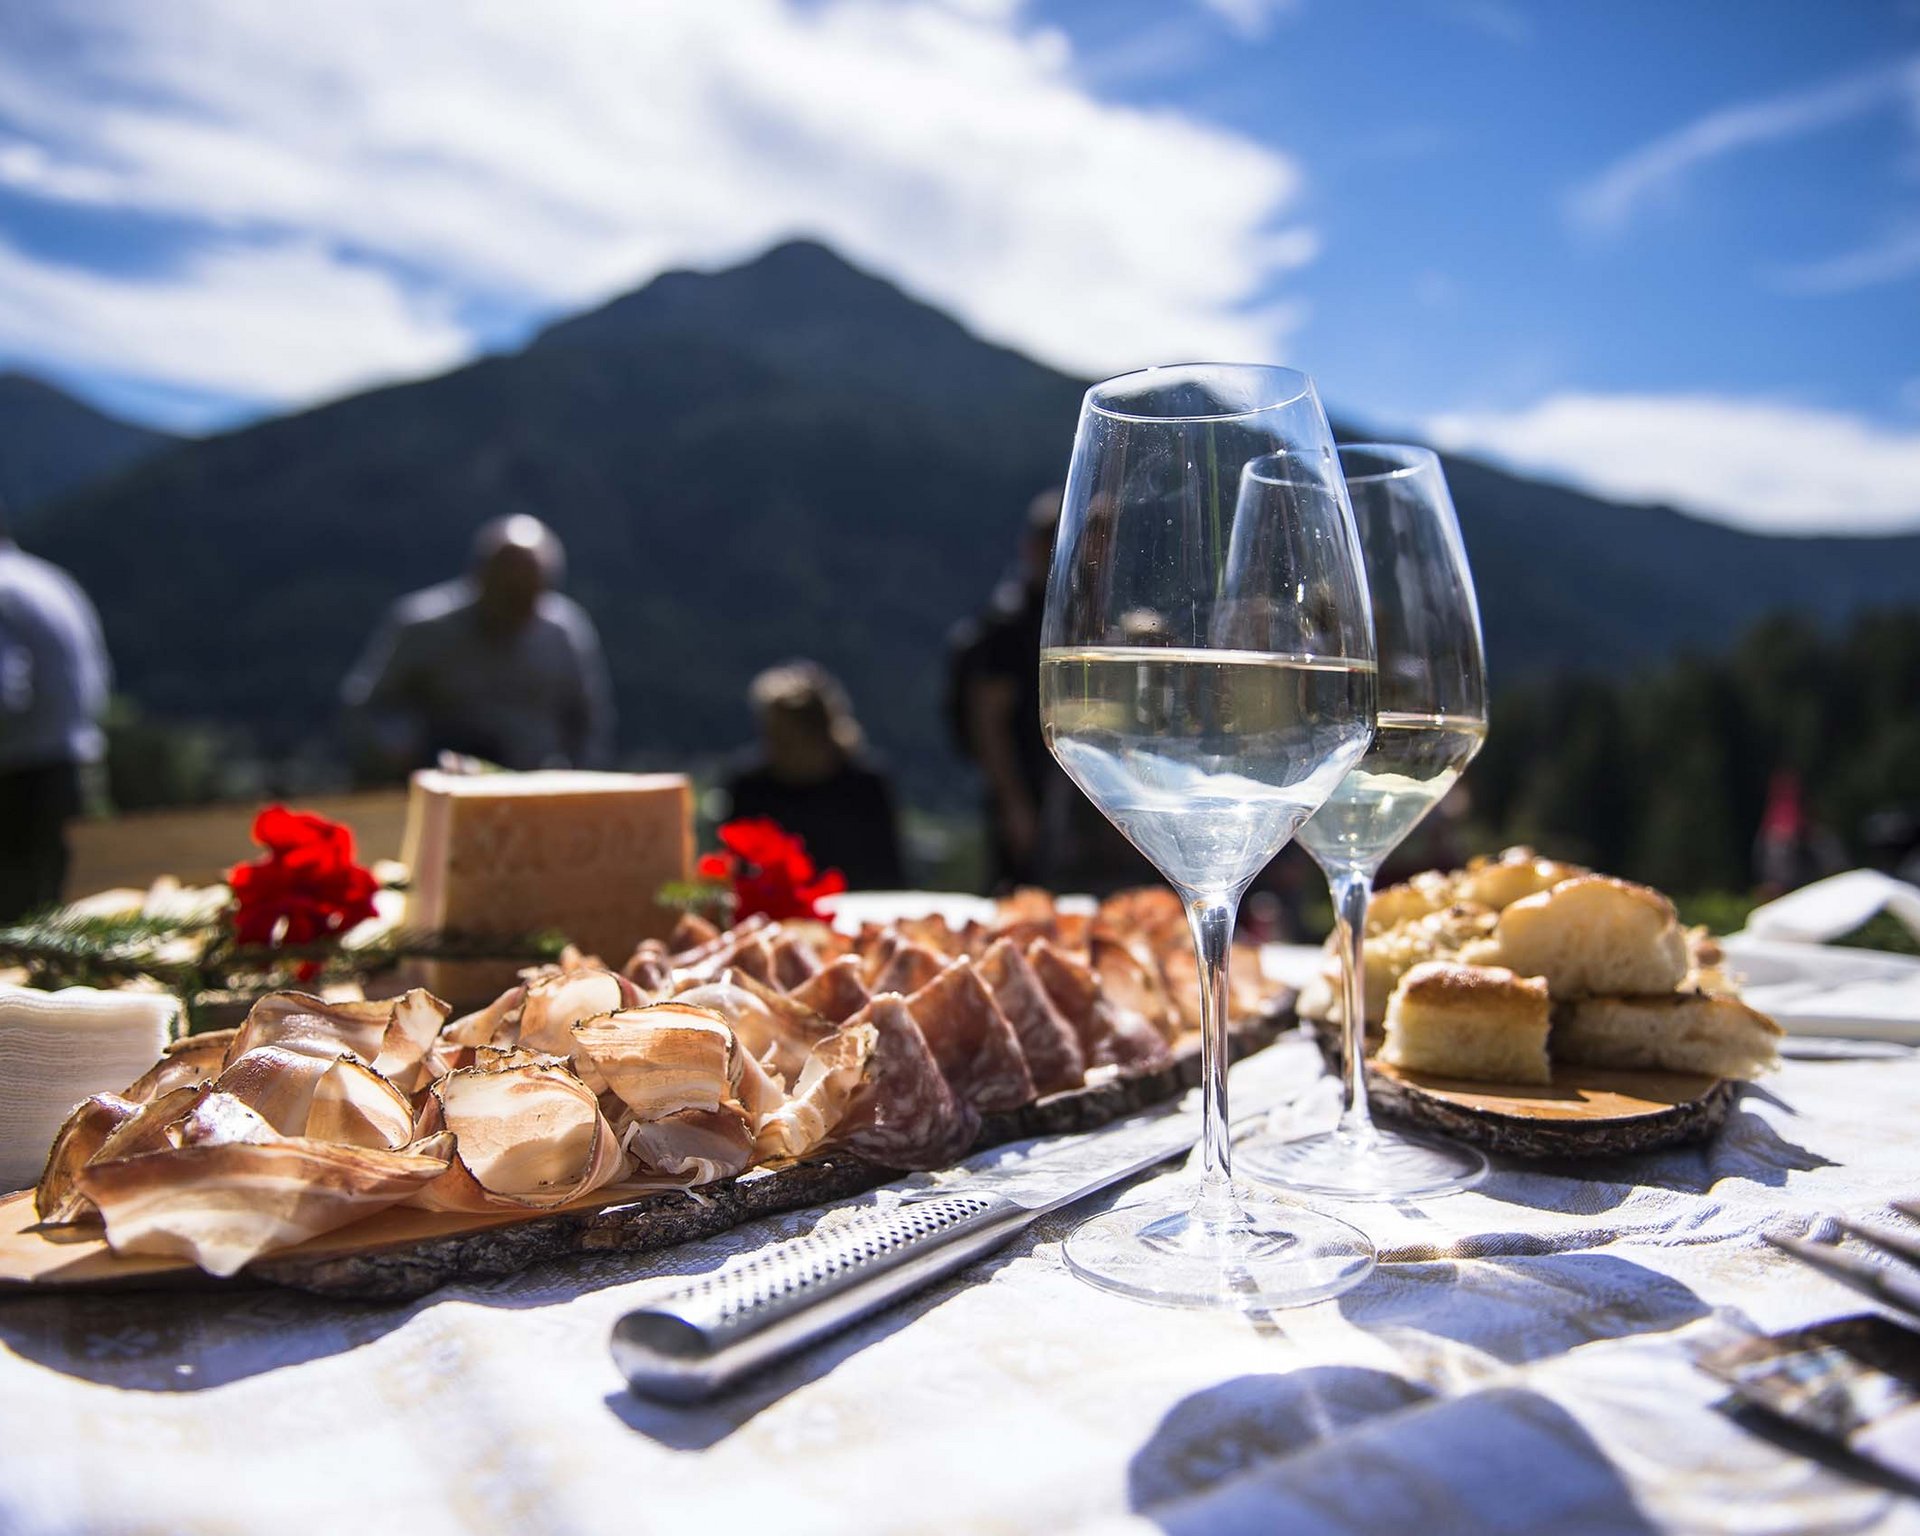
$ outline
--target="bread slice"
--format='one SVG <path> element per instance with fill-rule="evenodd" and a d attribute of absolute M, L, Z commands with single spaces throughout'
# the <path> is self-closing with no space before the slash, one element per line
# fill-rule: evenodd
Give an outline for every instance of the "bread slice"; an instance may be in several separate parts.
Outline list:
<path fill-rule="evenodd" d="M 1730 995 L 1681 994 L 1661 997 L 1591 997 L 1559 1004 L 1555 1009 L 1550 1048 L 1555 1059 L 1572 1064 L 1613 1068 L 1647 1068 L 1700 1073 L 1722 1078 L 1751 1079 L 1778 1065 L 1777 1043 L 1784 1032 L 1774 1021 Z"/>
<path fill-rule="evenodd" d="M 1370 900 L 1367 921 L 1367 933 L 1386 931 L 1447 907 L 1455 900 L 1454 888 L 1459 874 L 1426 870 L 1407 881 L 1376 891 Z"/>
<path fill-rule="evenodd" d="M 1511 847 L 1495 858 L 1480 857 L 1471 860 L 1456 882 L 1456 899 L 1501 910 L 1515 902 L 1548 890 L 1563 881 L 1588 873 L 1583 867 L 1537 856 L 1531 848 Z"/>
<path fill-rule="evenodd" d="M 1363 943 L 1362 958 L 1368 1027 L 1376 1028 L 1384 1021 L 1388 998 L 1408 971 L 1422 962 L 1456 957 L 1463 943 L 1485 939 L 1493 930 L 1496 915 L 1488 909 L 1460 902 L 1404 921 L 1384 931 L 1367 933 Z M 1303 992 L 1296 1006 L 1302 1017 L 1339 1021 L 1343 1018 L 1337 934 L 1329 938 L 1319 974 Z"/>
<path fill-rule="evenodd" d="M 1503 910 L 1495 928 L 1500 964 L 1524 975 L 1544 977 L 1554 998 L 1671 994 L 1689 971 L 1687 945 L 1670 900 L 1650 888 L 1599 875 L 1585 875 L 1560 882 L 1550 890 L 1521 899 Z"/>
<path fill-rule="evenodd" d="M 1547 1048 L 1550 1022 L 1548 987 L 1543 980 L 1520 977 L 1510 970 L 1433 961 L 1414 966 L 1404 977 L 1388 1002 L 1381 1060 L 1395 1067 L 1452 1078 L 1542 1085 L 1552 1080 Z"/>

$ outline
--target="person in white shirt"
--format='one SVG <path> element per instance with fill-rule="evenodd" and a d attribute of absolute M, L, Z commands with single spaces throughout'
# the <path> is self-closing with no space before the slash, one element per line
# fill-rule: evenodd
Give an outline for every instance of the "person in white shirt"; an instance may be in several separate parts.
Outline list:
<path fill-rule="evenodd" d="M 606 667 L 594 623 L 578 605 L 556 590 L 564 575 L 564 553 L 557 537 L 535 517 L 516 515 L 487 523 L 475 537 L 470 575 L 403 597 L 395 604 L 343 685 L 359 770 L 367 780 L 389 779 L 451 752 L 516 769 L 604 766 L 612 754 L 613 709 Z"/>
<path fill-rule="evenodd" d="M 112 677 L 97 612 L 80 587 L 66 572 L 21 550 L 11 537 L 0 506 L 0 923 L 12 922 L 59 901 L 70 861 L 65 828 L 84 806 L 84 774 L 104 758 L 105 740 L 101 725 Z"/>

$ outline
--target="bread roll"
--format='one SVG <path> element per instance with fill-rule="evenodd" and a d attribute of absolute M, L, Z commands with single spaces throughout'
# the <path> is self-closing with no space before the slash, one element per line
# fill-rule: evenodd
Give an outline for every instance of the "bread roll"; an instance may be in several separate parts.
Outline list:
<path fill-rule="evenodd" d="M 1456 898 L 1500 910 L 1518 901 L 1548 890 L 1565 880 L 1587 873 L 1582 867 L 1536 856 L 1531 848 L 1513 846 L 1494 859 L 1479 857 L 1471 860 L 1456 883 Z"/>
<path fill-rule="evenodd" d="M 1564 881 L 1549 890 L 1517 901 L 1502 911 L 1495 929 L 1501 963 L 1524 975 L 1544 977 L 1555 999 L 1602 995 L 1652 995 L 1672 993 L 1689 971 L 1688 949 L 1671 903 L 1655 890 L 1608 877 L 1588 874 Z"/>
<path fill-rule="evenodd" d="M 1411 968 L 1425 961 L 1453 958 L 1467 942 L 1486 938 L 1493 930 L 1497 915 L 1488 909 L 1457 902 L 1364 937 L 1362 957 L 1368 1026 L 1377 1028 L 1385 1019 L 1388 997 Z M 1343 1020 L 1337 933 L 1328 940 L 1325 959 L 1316 982 L 1304 991 L 1296 1007 L 1303 1017 Z"/>
<path fill-rule="evenodd" d="M 1468 966 L 1439 961 L 1422 963 L 1408 972 L 1388 1002 L 1381 1060 L 1398 1068 L 1452 1078 L 1542 1085 L 1552 1080 L 1547 1048 L 1550 1023 L 1548 986 L 1541 980 L 1521 977 L 1506 969 Z"/>
<path fill-rule="evenodd" d="M 1682 995 L 1659 997 L 1591 997 L 1561 1004 L 1555 1008 L 1551 1047 L 1555 1059 L 1581 1065 L 1616 1068 L 1650 1068 L 1742 1079 L 1753 1078 L 1777 1065 L 1777 1043 L 1783 1032 L 1773 1021 L 1732 996 Z"/>
<path fill-rule="evenodd" d="M 1369 934 L 1390 930 L 1444 908 L 1455 900 L 1454 886 L 1459 874 L 1428 871 L 1415 876 L 1409 881 L 1376 891 L 1370 901 L 1366 929 Z"/>

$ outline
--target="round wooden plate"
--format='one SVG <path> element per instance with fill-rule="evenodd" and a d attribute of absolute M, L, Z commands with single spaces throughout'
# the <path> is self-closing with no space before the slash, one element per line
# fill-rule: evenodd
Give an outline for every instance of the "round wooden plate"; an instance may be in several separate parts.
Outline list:
<path fill-rule="evenodd" d="M 1554 1082 L 1548 1085 L 1489 1084 L 1402 1070 L 1369 1057 L 1366 1073 L 1372 1106 L 1383 1119 L 1428 1129 L 1509 1157 L 1546 1159 L 1617 1156 L 1706 1141 L 1719 1129 L 1738 1093 L 1738 1082 L 1704 1075 L 1645 1070 L 1614 1070 L 1554 1064 Z M 1340 1046 L 1335 1031 L 1316 1022 L 1313 1033 L 1332 1070 L 1339 1070 Z"/>

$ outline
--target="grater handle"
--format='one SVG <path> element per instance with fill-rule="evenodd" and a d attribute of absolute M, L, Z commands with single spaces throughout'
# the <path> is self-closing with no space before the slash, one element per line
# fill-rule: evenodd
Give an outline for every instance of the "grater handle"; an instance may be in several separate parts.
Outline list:
<path fill-rule="evenodd" d="M 829 1231 L 794 1239 L 739 1265 L 692 1283 L 620 1318 L 612 1329 L 611 1352 L 634 1393 L 677 1404 L 703 1401 L 731 1387 L 740 1378 L 912 1293 L 1004 1244 L 1030 1223 L 1036 1213 L 1002 1196 L 952 1193 L 908 1202 L 892 1212 L 861 1217 Z"/>

